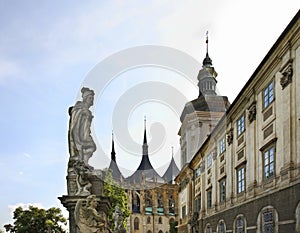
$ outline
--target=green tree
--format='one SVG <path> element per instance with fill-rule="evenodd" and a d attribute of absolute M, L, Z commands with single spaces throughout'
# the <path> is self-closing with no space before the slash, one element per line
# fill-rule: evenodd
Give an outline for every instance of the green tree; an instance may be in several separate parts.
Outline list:
<path fill-rule="evenodd" d="M 178 231 L 176 227 L 178 224 L 178 222 L 176 221 L 174 222 L 170 222 L 170 233 L 177 233 Z"/>
<path fill-rule="evenodd" d="M 66 220 L 61 213 L 61 209 L 53 207 L 47 210 L 38 208 L 30 205 L 28 210 L 25 210 L 21 207 L 17 207 L 14 211 L 13 215 L 14 223 L 13 225 L 9 224 L 4 225 L 6 232 L 17 233 L 48 233 L 52 232 L 59 233 L 65 233 L 65 231 L 62 227 L 62 224 L 66 225 Z"/>
<path fill-rule="evenodd" d="M 118 183 L 114 181 L 112 176 L 112 172 L 109 168 L 106 172 L 106 175 L 104 181 L 104 195 L 110 198 L 112 206 L 112 207 L 109 213 L 109 219 L 113 226 L 112 226 L 114 229 L 114 223 L 112 219 L 112 216 L 114 212 L 116 205 L 119 204 L 121 212 L 122 212 L 124 219 L 124 221 L 123 221 L 125 229 L 127 229 L 127 223 L 126 219 L 129 217 L 130 213 L 128 207 L 128 197 L 126 192 L 124 188 L 121 187 Z"/>

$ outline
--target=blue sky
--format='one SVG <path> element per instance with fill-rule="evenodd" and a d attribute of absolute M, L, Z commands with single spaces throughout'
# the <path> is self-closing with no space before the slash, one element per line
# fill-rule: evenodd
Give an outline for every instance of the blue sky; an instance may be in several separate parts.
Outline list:
<path fill-rule="evenodd" d="M 159 1 L 35 1 L 0 0 L 0 103 L 2 107 L 0 118 L 1 135 L 0 166 L 1 171 L 0 226 L 12 221 L 11 210 L 16 206 L 34 203 L 45 208 L 55 206 L 62 207 L 56 197 L 66 194 L 66 167 L 68 159 L 67 137 L 68 123 L 68 108 L 76 102 L 78 92 L 87 75 L 96 65 L 108 57 L 121 51 L 135 46 L 152 45 L 166 46 L 177 49 L 202 62 L 205 54 L 205 32 L 209 30 L 209 54 L 218 73 L 218 87 L 221 95 L 227 95 L 232 102 L 250 76 L 284 29 L 299 9 L 299 0 L 278 1 L 258 0 L 244 2 L 236 0 L 188 1 L 165 0 Z M 142 67 L 122 73 L 107 83 L 101 98 L 96 100 L 93 110 L 95 116 L 93 132 L 103 152 L 90 160 L 96 168 L 104 168 L 109 162 L 108 155 L 110 150 L 111 130 L 114 126 L 113 115 L 118 101 L 136 85 L 148 82 L 161 82 L 181 92 L 187 100 L 197 98 L 197 89 L 183 77 L 169 70 L 156 67 Z M 153 152 L 152 162 L 162 173 L 171 157 L 171 145 L 175 148 L 175 160 L 179 164 L 179 139 L 177 135 L 180 126 L 177 113 L 171 110 L 170 106 L 159 105 L 150 101 L 143 103 L 138 103 L 124 120 L 132 141 L 142 143 L 143 119 L 146 114 L 149 129 L 152 125 L 153 132 L 149 134 L 149 141 L 154 140 L 163 125 L 165 135 L 162 145 Z M 122 170 L 128 174 L 137 167 L 140 159 L 139 155 L 129 156 L 122 144 L 122 138 L 116 138 L 117 159 Z"/>

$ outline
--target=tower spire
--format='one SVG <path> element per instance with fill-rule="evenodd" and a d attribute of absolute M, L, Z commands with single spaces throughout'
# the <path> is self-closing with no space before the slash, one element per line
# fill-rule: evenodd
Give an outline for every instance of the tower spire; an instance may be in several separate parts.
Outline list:
<path fill-rule="evenodd" d="M 112 144 L 111 159 L 112 161 L 116 162 L 116 157 L 115 154 L 116 156 L 114 145 L 114 134 L 112 129 Z"/>
<path fill-rule="evenodd" d="M 208 54 L 208 30 L 206 33 L 206 54 Z"/>
<path fill-rule="evenodd" d="M 146 116 L 144 116 L 144 138 L 143 143 L 146 144 L 147 144 L 147 140 L 146 131 Z"/>
<path fill-rule="evenodd" d="M 206 33 L 206 56 L 203 61 L 203 67 L 211 67 L 212 65 L 212 61 L 210 57 L 209 58 L 208 49 L 208 30 Z"/>

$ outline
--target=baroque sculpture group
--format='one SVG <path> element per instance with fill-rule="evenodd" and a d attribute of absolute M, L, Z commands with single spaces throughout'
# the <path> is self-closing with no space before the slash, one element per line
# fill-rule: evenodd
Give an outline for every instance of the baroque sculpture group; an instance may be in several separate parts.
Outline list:
<path fill-rule="evenodd" d="M 70 230 L 73 233 L 99 233 L 110 232 L 117 233 L 126 232 L 124 227 L 122 214 L 118 205 L 115 208 L 113 216 L 114 224 L 108 222 L 108 213 L 111 208 L 109 197 L 103 197 L 103 180 L 88 162 L 96 150 L 96 145 L 91 135 L 91 124 L 93 116 L 89 109 L 93 104 L 95 94 L 93 90 L 84 87 L 81 89 L 82 97 L 82 101 L 78 101 L 75 105 L 69 108 L 69 114 L 70 116 L 68 138 L 70 158 L 68 164 L 68 173 L 67 177 L 68 189 L 68 196 L 63 196 L 60 199 L 69 212 Z M 113 231 L 110 226 L 114 225 Z"/>

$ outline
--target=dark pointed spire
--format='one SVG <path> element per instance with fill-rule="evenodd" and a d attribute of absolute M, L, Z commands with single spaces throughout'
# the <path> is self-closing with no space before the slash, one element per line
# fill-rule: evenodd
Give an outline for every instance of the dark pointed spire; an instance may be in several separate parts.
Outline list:
<path fill-rule="evenodd" d="M 114 145 L 114 135 L 112 130 L 112 144 L 111 159 L 112 161 L 116 162 L 116 157 L 115 154 L 116 156 Z"/>
<path fill-rule="evenodd" d="M 145 136 L 147 135 L 146 128 L 146 116 L 144 119 L 144 132 L 143 147 L 142 145 L 143 150 L 143 154 L 142 159 L 137 169 L 132 175 L 127 178 L 128 181 L 133 182 L 134 180 L 138 182 L 141 182 L 142 180 L 143 175 L 145 179 L 149 181 L 159 180 L 161 182 L 163 182 L 162 178 L 160 176 L 155 170 L 152 165 L 149 158 L 148 151 L 147 137 Z"/>
<path fill-rule="evenodd" d="M 144 137 L 143 144 L 147 144 L 147 140 L 146 129 L 146 116 L 144 116 Z"/>
<path fill-rule="evenodd" d="M 206 33 L 206 56 L 203 61 L 203 67 L 211 67 L 212 65 L 212 61 L 210 57 L 209 58 L 208 49 L 208 30 Z"/>
<path fill-rule="evenodd" d="M 111 157 L 111 161 L 109 167 L 109 168 L 112 172 L 112 176 L 115 181 L 120 182 L 121 182 L 122 178 L 123 180 L 124 178 L 118 167 L 117 163 L 116 162 L 116 154 L 114 146 L 114 134 L 112 130 L 112 144 Z"/>

